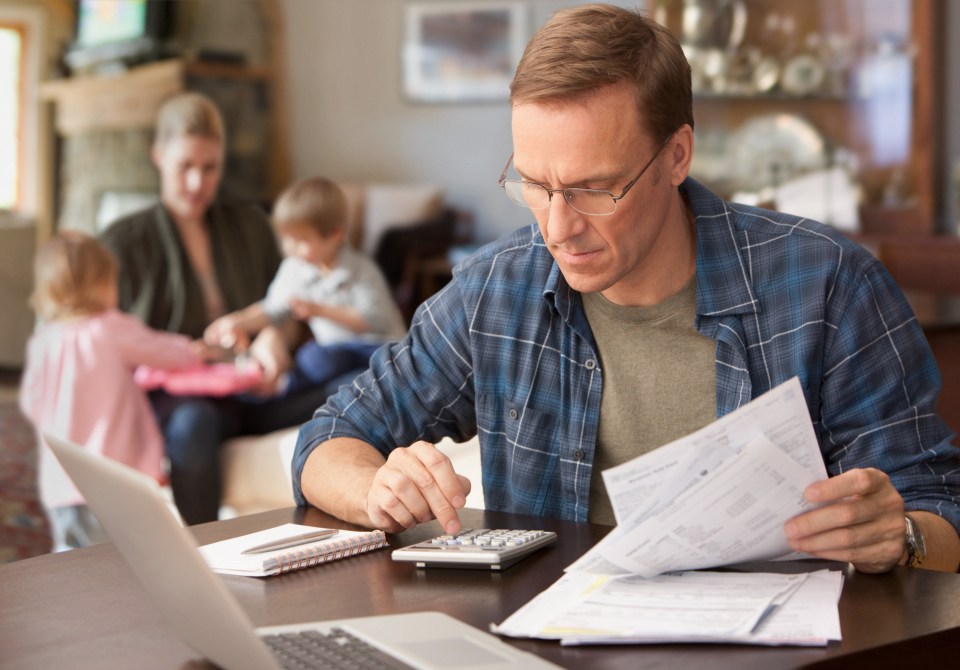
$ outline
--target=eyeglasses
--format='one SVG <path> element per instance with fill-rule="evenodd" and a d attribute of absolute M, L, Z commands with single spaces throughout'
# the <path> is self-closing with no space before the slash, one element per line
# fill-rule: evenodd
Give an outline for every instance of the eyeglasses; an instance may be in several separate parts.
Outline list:
<path fill-rule="evenodd" d="M 512 153 L 498 181 L 511 201 L 520 206 L 535 210 L 545 209 L 549 207 L 554 193 L 561 193 L 567 204 L 576 211 L 585 215 L 604 216 L 614 214 L 617 202 L 622 199 L 653 163 L 662 150 L 666 147 L 673 135 L 672 133 L 659 147 L 653 156 L 632 181 L 630 181 L 618 196 L 606 190 L 581 188 L 550 189 L 541 184 L 528 181 L 506 179 L 506 175 L 513 158 Z"/>

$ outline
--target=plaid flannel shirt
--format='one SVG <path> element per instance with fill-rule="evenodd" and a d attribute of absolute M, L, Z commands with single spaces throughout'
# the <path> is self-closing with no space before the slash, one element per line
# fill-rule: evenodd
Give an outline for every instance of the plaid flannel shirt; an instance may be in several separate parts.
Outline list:
<path fill-rule="evenodd" d="M 691 203 L 696 222 L 697 330 L 716 342 L 716 414 L 722 416 L 791 377 L 799 376 L 828 472 L 833 476 L 853 468 L 875 467 L 889 474 L 909 509 L 929 510 L 960 526 L 960 464 L 951 433 L 934 412 L 941 377 L 919 324 L 895 283 L 877 259 L 830 228 L 808 220 L 724 201 L 691 178 L 680 187 Z M 583 521 L 587 519 L 590 478 L 599 419 L 603 372 L 579 294 L 567 285 L 534 224 L 485 247 L 454 269 L 452 282 L 418 308 L 407 337 L 376 352 L 368 370 L 334 396 L 302 427 L 293 465 L 294 495 L 299 504 L 306 503 L 298 484 L 305 460 L 317 443 L 340 436 L 361 438 L 383 453 L 418 440 L 436 441 L 448 435 L 458 441 L 479 435 L 484 497 L 489 509 Z"/>

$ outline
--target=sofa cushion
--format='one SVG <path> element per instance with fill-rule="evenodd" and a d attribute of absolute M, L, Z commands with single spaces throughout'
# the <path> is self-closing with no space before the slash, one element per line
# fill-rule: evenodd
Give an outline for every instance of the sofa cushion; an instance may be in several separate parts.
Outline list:
<path fill-rule="evenodd" d="M 291 427 L 263 435 L 238 437 L 227 441 L 221 451 L 221 467 L 223 487 L 221 502 L 221 518 L 251 514 L 267 510 L 293 506 L 290 466 L 299 428 Z"/>

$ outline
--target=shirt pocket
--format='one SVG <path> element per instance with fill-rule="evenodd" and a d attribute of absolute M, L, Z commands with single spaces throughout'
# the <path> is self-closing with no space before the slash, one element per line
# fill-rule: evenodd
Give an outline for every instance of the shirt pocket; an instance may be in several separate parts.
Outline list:
<path fill-rule="evenodd" d="M 497 502 L 495 508 L 520 513 L 542 515 L 552 496 L 560 496 L 560 483 L 555 479 L 559 459 L 558 442 L 554 438 L 556 420 L 553 414 L 520 402 L 492 394 L 478 395 L 481 421 L 490 420 L 489 430 L 499 438 L 489 442 L 483 454 L 484 482 L 488 481 L 488 468 L 491 482 L 501 482 L 500 486 L 493 485 L 497 492 L 492 496 Z"/>

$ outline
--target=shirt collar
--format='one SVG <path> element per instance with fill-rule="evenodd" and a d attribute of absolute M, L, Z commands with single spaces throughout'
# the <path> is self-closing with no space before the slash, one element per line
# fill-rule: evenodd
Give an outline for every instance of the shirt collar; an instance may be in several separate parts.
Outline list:
<path fill-rule="evenodd" d="M 753 313 L 760 311 L 760 304 L 750 284 L 748 268 L 743 259 L 737 241 L 739 233 L 736 217 L 726 202 L 694 179 L 689 177 L 680 185 L 680 191 L 690 202 L 694 215 L 697 232 L 696 260 L 697 312 L 700 316 Z M 553 262 L 544 285 L 543 298 L 562 318 L 575 324 L 581 319 L 585 320 L 579 294 L 567 284 L 557 264 Z M 533 243 L 546 247 L 538 228 L 533 225 Z"/>

